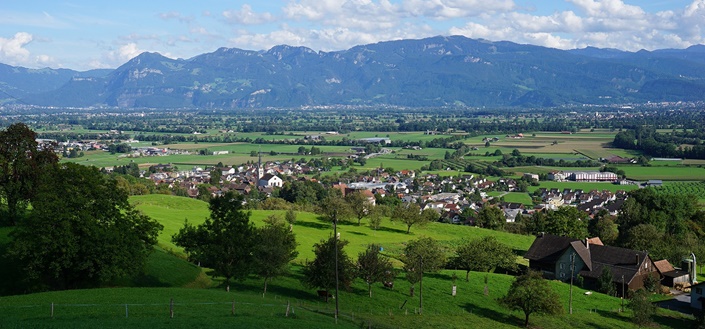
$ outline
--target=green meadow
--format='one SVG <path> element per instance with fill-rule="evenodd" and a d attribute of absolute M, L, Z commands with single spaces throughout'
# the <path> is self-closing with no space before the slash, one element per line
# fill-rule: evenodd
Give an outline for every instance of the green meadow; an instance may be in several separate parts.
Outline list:
<path fill-rule="evenodd" d="M 425 275 L 423 289 L 423 314 L 419 314 L 418 284 L 414 298 L 409 295 L 410 284 L 398 272 L 393 290 L 377 284 L 372 287 L 372 297 L 368 297 L 366 284 L 360 280 L 355 281 L 350 290 L 341 290 L 339 297 L 340 315 L 336 325 L 333 300 L 327 303 L 317 296 L 314 289 L 305 289 L 301 283 L 301 265 L 293 265 L 291 273 L 272 282 L 266 295 L 262 295 L 262 281 L 254 277 L 233 284 L 230 292 L 223 291 L 219 278 L 208 278 L 208 270 L 197 267 L 164 250 L 164 232 L 157 249 L 149 259 L 143 275 L 99 289 L 64 291 L 0 297 L 0 328 L 192 328 L 196 327 L 219 328 L 232 327 L 267 328 L 514 328 L 523 324 L 523 313 L 510 311 L 498 305 L 497 298 L 504 295 L 513 280 L 512 276 L 500 273 L 487 274 L 471 272 L 466 283 L 464 271 L 446 270 Z M 384 253 L 393 257 L 398 254 L 405 241 L 424 235 L 440 239 L 445 247 L 450 248 L 463 239 L 493 235 L 522 254 L 531 243 L 534 237 L 516 235 L 448 224 L 432 224 L 422 229 L 412 228 L 412 234 L 407 235 L 402 227 L 386 221 L 381 230 L 374 231 L 365 226 L 346 224 L 340 226 L 341 237 L 350 242 L 345 251 L 354 258 L 369 242 L 381 243 L 385 248 Z M 620 299 L 596 293 L 586 295 L 582 288 L 573 287 L 573 314 L 568 314 L 570 291 L 568 284 L 551 280 L 550 284 L 558 293 L 565 312 L 557 316 L 531 315 L 531 326 L 541 328 L 637 328 L 630 321 L 631 311 L 619 312 Z M 183 217 L 205 218 L 207 211 L 203 202 L 177 197 L 156 195 L 132 197 L 131 202 L 164 225 L 166 230 L 178 230 Z M 312 244 L 331 235 L 331 225 L 321 221 L 314 214 L 300 213 L 294 226 L 300 252 L 310 252 L 296 260 L 297 264 L 312 257 Z M 683 328 L 689 326 L 692 317 L 662 309 L 654 320 L 661 328 Z M 252 221 L 258 226 L 273 211 L 257 211 L 252 213 Z M 6 243 L 10 229 L 1 229 L 0 246 Z M 458 288 L 456 296 L 451 295 L 453 282 Z"/>
<path fill-rule="evenodd" d="M 613 192 L 621 190 L 628 191 L 634 190 L 640 188 L 636 185 L 618 185 L 610 183 L 604 182 L 563 182 L 545 181 L 541 181 L 539 186 L 530 186 L 528 189 L 530 194 L 536 190 L 541 188 L 545 188 L 549 189 L 553 188 L 557 188 L 561 190 L 566 189 L 576 190 L 577 189 L 581 189 L 586 192 L 590 191 L 595 190 L 601 191 L 606 190 Z"/>
<path fill-rule="evenodd" d="M 435 223 L 431 223 L 423 227 L 412 226 L 410 234 L 406 234 L 406 225 L 386 219 L 378 230 L 371 229 L 363 218 L 362 225 L 358 226 L 353 220 L 341 223 L 338 228 L 342 239 L 349 240 L 348 252 L 352 257 L 365 250 L 366 246 L 373 241 L 381 245 L 387 255 L 397 258 L 406 242 L 424 235 L 441 241 L 449 250 L 463 241 L 489 235 L 494 236 L 500 241 L 521 252 L 527 251 L 534 239 L 530 236 L 518 236 L 503 232 L 489 230 L 473 227 Z M 130 198 L 131 203 L 144 213 L 160 222 L 165 226 L 158 239 L 159 246 L 176 254 L 183 255 L 183 251 L 171 242 L 171 238 L 184 224 L 185 220 L 194 225 L 202 223 L 209 214 L 207 204 L 202 201 L 181 197 L 153 194 L 155 195 L 134 196 Z M 297 220 L 293 228 L 297 238 L 299 255 L 295 262 L 301 264 L 314 258 L 313 245 L 332 235 L 333 229 L 331 224 L 320 219 L 317 214 L 306 212 L 297 212 Z M 252 210 L 251 220 L 256 226 L 263 225 L 263 220 L 268 216 L 274 214 L 284 216 L 285 211 L 270 211 Z"/>

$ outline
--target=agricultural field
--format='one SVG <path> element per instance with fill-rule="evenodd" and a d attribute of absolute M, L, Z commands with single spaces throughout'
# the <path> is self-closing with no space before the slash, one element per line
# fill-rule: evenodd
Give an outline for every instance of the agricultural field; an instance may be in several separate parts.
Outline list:
<path fill-rule="evenodd" d="M 493 153 L 495 149 L 499 148 L 503 153 L 507 154 L 516 149 L 526 155 L 532 155 L 540 157 L 569 160 L 576 161 L 574 160 L 589 158 L 595 160 L 602 158 L 606 158 L 615 155 L 623 154 L 623 150 L 610 148 L 610 145 L 616 133 L 602 132 L 583 132 L 576 134 L 566 134 L 546 132 L 538 132 L 534 133 L 525 133 L 523 138 L 511 138 L 503 136 L 481 136 L 472 138 L 466 140 L 466 144 L 478 147 L 480 151 L 475 151 L 472 153 L 483 153 L 486 151 Z M 491 138 L 496 137 L 500 139 L 498 142 L 491 142 L 491 147 L 485 148 L 485 143 L 481 141 L 485 137 Z M 547 156 L 550 154 L 554 156 Z"/>
<path fill-rule="evenodd" d="M 666 181 L 686 181 L 701 180 L 705 175 L 705 168 L 674 166 L 657 166 L 645 167 L 634 165 L 621 165 L 617 168 L 624 170 L 628 179 L 643 181 L 651 179 L 658 179 Z"/>
<path fill-rule="evenodd" d="M 584 191 L 599 190 L 597 191 L 607 190 L 613 192 L 621 190 L 628 191 L 634 190 L 640 188 L 636 185 L 618 185 L 610 183 L 604 182 L 563 182 L 545 181 L 541 181 L 539 186 L 530 186 L 528 189 L 530 194 L 536 190 L 541 188 L 545 188 L 549 189 L 553 188 L 557 188 L 561 190 L 566 189 L 576 190 L 577 189 L 581 189 Z"/>
<path fill-rule="evenodd" d="M 651 187 L 659 193 L 682 196 L 689 195 L 695 196 L 698 200 L 701 205 L 705 205 L 705 181 L 693 181 L 689 182 L 664 182 L 662 186 L 658 187 Z"/>
<path fill-rule="evenodd" d="M 533 206 L 533 203 L 531 197 L 528 193 L 522 192 L 507 192 L 493 191 L 488 193 L 489 196 L 496 197 L 502 197 L 505 202 L 518 203 L 523 204 L 527 206 Z"/>

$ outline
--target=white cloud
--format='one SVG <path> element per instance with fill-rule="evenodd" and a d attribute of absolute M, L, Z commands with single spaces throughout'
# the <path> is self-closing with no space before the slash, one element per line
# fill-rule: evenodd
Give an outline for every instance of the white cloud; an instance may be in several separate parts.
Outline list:
<path fill-rule="evenodd" d="M 52 65 L 57 65 L 56 61 L 51 56 L 39 54 L 41 55 L 32 56 L 31 52 L 24 47 L 31 43 L 34 39 L 32 34 L 25 32 L 19 32 L 10 38 L 6 38 L 0 37 L 0 62 L 11 65 L 35 68 L 36 67 L 44 67 Z"/>
<path fill-rule="evenodd" d="M 511 0 L 497 0 L 493 1 L 477 0 L 408 0 L 403 2 L 403 8 L 405 13 L 414 16 L 422 16 L 437 19 L 447 19 L 468 17 L 477 16 L 481 14 L 500 12 L 506 12 L 515 8 L 515 3 Z"/>
<path fill-rule="evenodd" d="M 166 20 L 170 20 L 174 19 L 180 22 L 185 23 L 189 23 L 193 21 L 195 19 L 191 16 L 187 16 L 180 13 L 176 11 L 169 11 L 171 12 L 161 13 L 158 15 L 161 19 Z"/>
<path fill-rule="evenodd" d="M 270 13 L 267 12 L 263 13 L 255 13 L 250 5 L 244 4 L 240 10 L 229 10 L 223 11 L 222 15 L 227 22 L 235 24 L 248 25 L 254 25 L 266 23 L 274 21 L 274 16 Z"/>
<path fill-rule="evenodd" d="M 643 17 L 645 14 L 644 10 L 640 7 L 626 4 L 621 0 L 566 0 L 569 2 L 573 3 L 585 12 L 589 17 L 606 18 L 618 18 L 633 19 Z"/>
<path fill-rule="evenodd" d="M 4 38 L 0 38 L 0 56 L 2 56 L 2 59 L 10 62 L 17 63 L 27 62 L 30 56 L 30 53 L 24 46 L 28 44 L 33 40 L 33 36 L 31 34 L 24 32 L 17 32 L 12 38 L 8 39 Z"/>

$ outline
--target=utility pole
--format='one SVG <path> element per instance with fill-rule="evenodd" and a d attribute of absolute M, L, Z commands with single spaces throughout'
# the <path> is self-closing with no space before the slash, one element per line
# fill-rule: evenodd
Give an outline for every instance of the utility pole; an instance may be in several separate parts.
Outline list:
<path fill-rule="evenodd" d="M 338 246 L 337 223 L 337 210 L 334 210 L 333 227 L 334 225 L 334 241 L 335 263 L 335 280 L 336 284 L 335 291 L 335 320 L 336 324 L 338 323 L 339 305 L 338 299 L 339 285 L 338 262 Z"/>
<path fill-rule="evenodd" d="M 621 276 L 622 282 L 622 288 L 621 305 L 621 312 L 625 311 L 624 310 L 624 302 L 625 294 L 624 275 Z"/>
<path fill-rule="evenodd" d="M 571 261 L 571 268 L 570 287 L 569 307 L 569 314 L 572 314 L 572 301 L 573 283 L 574 271 L 575 253 L 572 253 L 570 257 Z"/>

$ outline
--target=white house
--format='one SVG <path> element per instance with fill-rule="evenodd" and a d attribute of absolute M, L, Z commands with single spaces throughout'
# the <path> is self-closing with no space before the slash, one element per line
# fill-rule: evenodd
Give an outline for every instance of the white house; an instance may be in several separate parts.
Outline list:
<path fill-rule="evenodd" d="M 271 174 L 267 173 L 269 174 L 265 174 L 259 179 L 258 186 L 271 187 L 282 187 L 283 183 L 282 179 L 275 175 Z"/>

